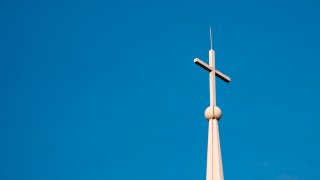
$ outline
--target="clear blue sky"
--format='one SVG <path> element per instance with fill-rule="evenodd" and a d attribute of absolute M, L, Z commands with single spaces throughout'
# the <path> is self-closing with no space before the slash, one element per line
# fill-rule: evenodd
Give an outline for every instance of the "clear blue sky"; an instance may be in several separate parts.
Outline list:
<path fill-rule="evenodd" d="M 320 1 L 299 0 L 185 1 L 166 0 L 152 1 L 118 1 L 114 0 L 102 1 L 0 1 L 0 180 L 125 180 L 129 179 L 144 180 L 205 180 L 207 133 L 207 123 L 203 116 L 204 109 L 209 105 L 208 74 L 192 62 L 195 56 L 207 61 L 209 46 L 209 25 L 213 28 L 213 45 L 216 52 L 216 68 L 232 77 L 233 82 L 228 85 L 218 79 L 217 102 L 224 114 L 219 124 L 225 180 L 320 180 L 320 120 L 319 116 L 320 86 L 320 57 L 319 53 L 320 41 Z"/>

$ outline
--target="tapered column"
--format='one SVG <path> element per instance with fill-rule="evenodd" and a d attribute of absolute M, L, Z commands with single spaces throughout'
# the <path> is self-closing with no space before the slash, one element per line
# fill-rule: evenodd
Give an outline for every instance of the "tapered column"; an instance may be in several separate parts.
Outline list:
<path fill-rule="evenodd" d="M 208 121 L 209 125 L 208 132 L 208 139 L 207 156 L 207 165 L 206 176 L 206 180 L 213 180 L 213 128 L 212 123 L 213 125 L 213 121 L 212 119 Z"/>
<path fill-rule="evenodd" d="M 211 119 L 207 122 L 209 123 L 208 134 L 208 143 L 207 162 L 207 175 L 206 180 L 224 180 L 223 171 L 222 161 L 221 157 L 220 142 L 219 134 L 218 121 L 217 119 Z"/>

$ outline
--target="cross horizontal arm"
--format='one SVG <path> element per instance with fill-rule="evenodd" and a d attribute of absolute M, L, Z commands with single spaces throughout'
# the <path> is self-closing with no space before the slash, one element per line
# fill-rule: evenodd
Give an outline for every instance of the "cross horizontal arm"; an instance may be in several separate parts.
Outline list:
<path fill-rule="evenodd" d="M 217 70 L 215 70 L 215 73 L 219 78 L 228 83 L 231 82 L 231 78 L 225 75 L 219 71 Z"/>
<path fill-rule="evenodd" d="M 195 63 L 209 72 L 211 72 L 213 70 L 211 66 L 210 66 L 206 63 L 202 61 L 198 58 L 195 58 L 194 60 L 194 64 Z M 221 79 L 222 80 L 228 83 L 231 82 L 231 78 L 221 72 L 217 70 L 215 70 L 215 75 Z"/>
<path fill-rule="evenodd" d="M 211 72 L 213 70 L 212 67 L 209 66 L 209 65 L 197 58 L 194 59 L 194 63 L 195 63 L 209 72 Z"/>

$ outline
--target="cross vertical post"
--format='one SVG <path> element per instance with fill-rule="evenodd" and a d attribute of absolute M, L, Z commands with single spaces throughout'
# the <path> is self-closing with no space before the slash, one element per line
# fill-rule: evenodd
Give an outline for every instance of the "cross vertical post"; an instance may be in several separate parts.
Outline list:
<path fill-rule="evenodd" d="M 212 70 L 209 74 L 209 79 L 210 83 L 209 81 L 210 87 L 210 106 L 215 106 L 216 104 L 216 94 L 215 89 L 216 91 L 215 86 L 216 86 L 215 79 L 215 53 L 213 49 L 210 49 L 209 54 L 209 65 L 212 69 Z"/>

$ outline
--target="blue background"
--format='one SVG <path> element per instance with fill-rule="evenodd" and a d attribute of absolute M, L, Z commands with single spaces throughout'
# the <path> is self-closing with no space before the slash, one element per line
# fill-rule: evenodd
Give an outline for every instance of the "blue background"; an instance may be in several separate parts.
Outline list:
<path fill-rule="evenodd" d="M 0 180 L 21 180 L 92 179 L 123 180 L 127 179 L 152 180 L 174 179 L 205 180 L 207 137 L 207 123 L 202 114 L 209 103 L 208 73 L 194 64 L 193 60 L 196 56 L 207 62 L 209 46 L 209 25 L 213 27 L 213 45 L 216 52 L 216 67 L 234 80 L 229 85 L 217 79 L 217 103 L 223 111 L 223 117 L 219 123 L 225 180 L 316 180 L 320 179 L 319 133 L 320 67 L 319 43 L 320 39 L 320 2 L 315 0 L 215 1 L 174 1 L 170 0 L 148 1 L 115 1 L 12 1 L 2 0 L 0 4 Z"/>

